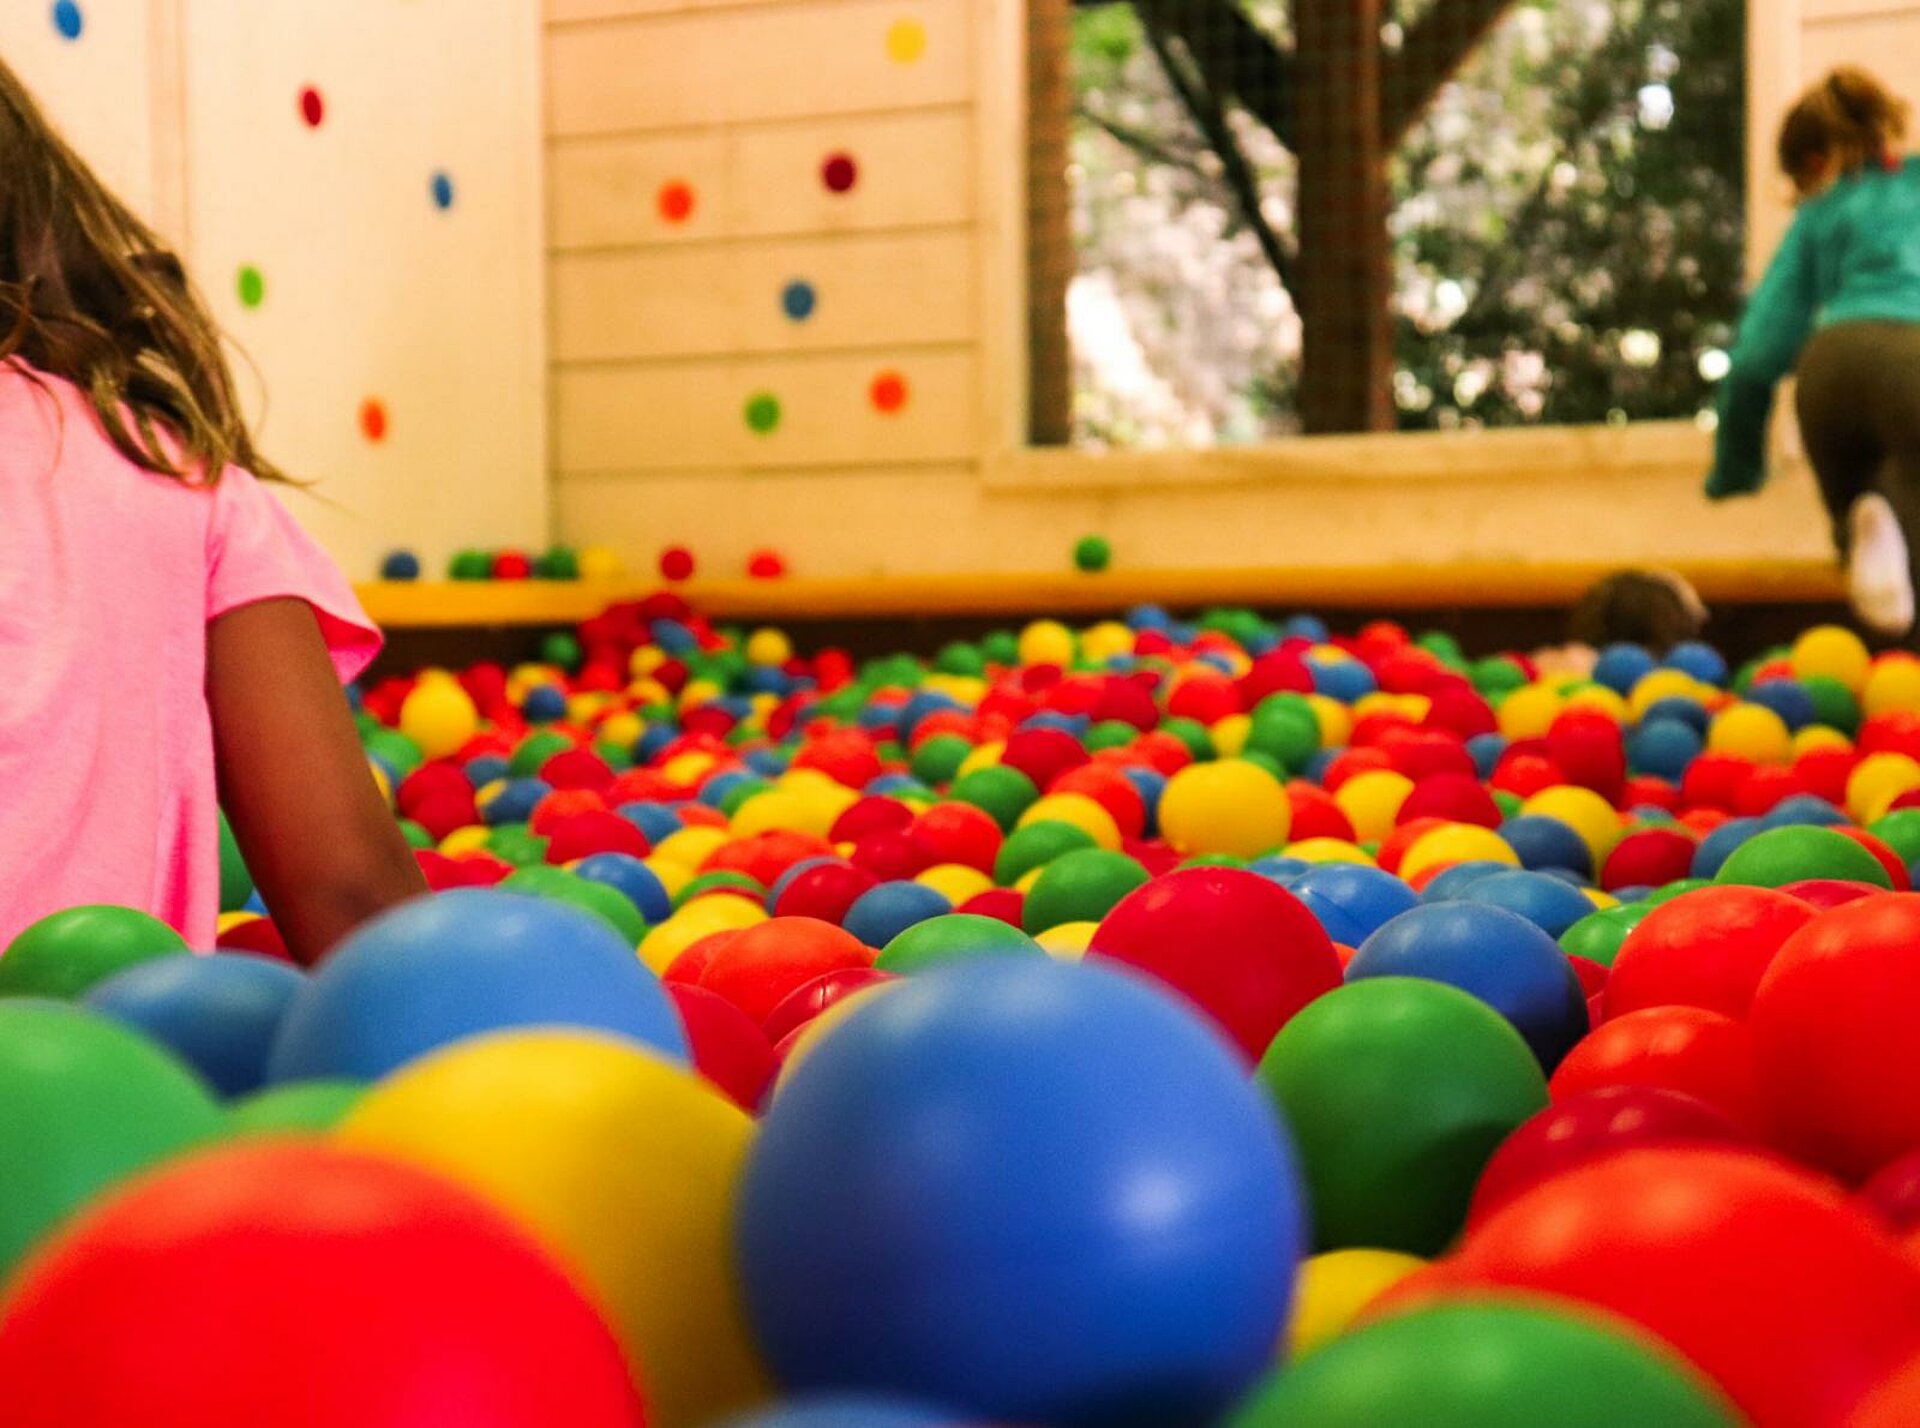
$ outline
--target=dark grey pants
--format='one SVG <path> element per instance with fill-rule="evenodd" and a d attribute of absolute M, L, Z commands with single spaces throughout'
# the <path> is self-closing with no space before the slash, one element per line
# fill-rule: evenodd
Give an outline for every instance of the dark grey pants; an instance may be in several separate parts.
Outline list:
<path fill-rule="evenodd" d="M 1920 322 L 1841 322 L 1818 331 L 1805 349 L 1798 368 L 1796 408 L 1803 444 L 1834 527 L 1836 547 L 1846 555 L 1848 513 L 1856 498 L 1875 489 L 1886 497 L 1895 511 L 1920 575 Z"/>

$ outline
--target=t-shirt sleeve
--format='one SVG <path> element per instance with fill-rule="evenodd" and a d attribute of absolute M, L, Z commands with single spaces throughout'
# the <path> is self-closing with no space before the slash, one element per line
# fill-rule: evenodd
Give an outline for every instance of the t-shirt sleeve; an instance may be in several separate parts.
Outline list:
<path fill-rule="evenodd" d="M 240 468 L 228 468 L 213 489 L 214 511 L 209 532 L 206 619 L 210 622 L 235 609 L 268 599 L 291 598 L 305 601 L 314 612 L 338 676 L 344 682 L 360 675 L 382 647 L 382 635 L 368 618 L 341 571 L 257 478 Z"/>

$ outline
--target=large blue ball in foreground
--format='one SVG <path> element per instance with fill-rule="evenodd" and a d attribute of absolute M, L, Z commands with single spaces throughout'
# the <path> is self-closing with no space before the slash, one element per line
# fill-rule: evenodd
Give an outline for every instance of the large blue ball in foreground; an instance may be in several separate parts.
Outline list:
<path fill-rule="evenodd" d="M 166 1047 L 195 1069 L 221 1097 L 234 1098 L 251 1092 L 263 1085 L 270 1048 L 287 1010 L 308 979 L 287 962 L 244 953 L 218 953 L 213 955 L 164 957 L 138 964 L 94 985 L 81 1000 L 87 1008 L 137 1030 Z"/>
<path fill-rule="evenodd" d="M 1133 975 L 1092 965 L 994 958 L 940 968 L 903 983 L 835 1025 L 787 1075 L 749 1155 L 738 1198 L 738 1255 L 749 1319 L 776 1378 L 798 1391 L 871 1391 L 942 1403 L 992 1421 L 1082 1425 L 1205 1423 L 1232 1402 L 1272 1359 L 1305 1236 L 1303 1200 L 1287 1135 L 1230 1045 L 1189 1010 Z"/>
<path fill-rule="evenodd" d="M 1357 950 L 1346 971 L 1349 983 L 1373 977 L 1412 977 L 1447 983 L 1478 998 L 1506 1018 L 1521 1034 L 1548 1075 L 1589 1028 L 1588 1012 L 1579 980 L 1555 939 L 1520 914 L 1488 904 L 1457 901 L 1425 905 L 1389 921 Z"/>
<path fill-rule="evenodd" d="M 275 1039 L 268 1065 L 269 1082 L 343 1077 L 370 1081 L 429 1051 L 470 1035 L 509 1027 L 538 1026 L 579 1028 L 614 1033 L 684 1062 L 689 1053 L 682 1024 L 665 989 L 607 921 L 572 905 L 487 889 L 461 889 L 409 901 L 362 926 L 330 953 L 295 997 Z"/>

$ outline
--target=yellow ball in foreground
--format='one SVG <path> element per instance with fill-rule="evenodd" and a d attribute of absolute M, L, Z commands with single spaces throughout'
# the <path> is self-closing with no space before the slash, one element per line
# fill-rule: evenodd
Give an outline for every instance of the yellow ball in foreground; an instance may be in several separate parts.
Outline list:
<path fill-rule="evenodd" d="M 1908 791 L 1920 786 L 1920 762 L 1905 754 L 1888 751 L 1869 755 L 1856 766 L 1848 778 L 1845 790 L 1846 810 L 1859 822 L 1865 824 L 1876 820 L 1885 813 L 1893 800 Z"/>
<path fill-rule="evenodd" d="M 1861 695 L 1862 710 L 1868 718 L 1883 713 L 1920 710 L 1920 660 L 1908 654 L 1890 654 L 1875 661 L 1865 680 Z"/>
<path fill-rule="evenodd" d="M 1358 842 L 1379 842 L 1393 830 L 1401 807 L 1414 787 L 1412 780 L 1394 770 L 1372 769 L 1357 774 L 1345 781 L 1333 794 L 1334 801 L 1353 826 Z"/>
<path fill-rule="evenodd" d="M 1281 782 L 1259 765 L 1245 760 L 1230 759 L 1190 764 L 1176 772 L 1164 788 L 1158 809 L 1161 834 L 1180 855 L 1221 854 L 1250 859 L 1285 845 L 1291 825 L 1291 803 Z"/>
<path fill-rule="evenodd" d="M 1706 748 L 1709 753 L 1734 755 L 1758 763 L 1783 764 L 1792 756 L 1792 734 L 1782 718 L 1771 709 L 1759 704 L 1735 703 L 1714 717 L 1709 726 Z"/>
<path fill-rule="evenodd" d="M 1295 1288 L 1295 1305 L 1288 1331 L 1288 1357 L 1293 1360 L 1321 1347 L 1342 1334 L 1369 1305 L 1397 1283 L 1425 1266 L 1426 1260 L 1388 1249 L 1348 1248 L 1314 1255 L 1301 1264 Z"/>
<path fill-rule="evenodd" d="M 1805 631 L 1793 645 L 1790 655 L 1790 665 L 1796 677 L 1821 676 L 1833 679 L 1857 693 L 1865 682 L 1871 663 L 1871 655 L 1864 641 L 1854 631 L 1835 625 L 1824 625 Z"/>
<path fill-rule="evenodd" d="M 769 1389 L 752 1347 L 732 1269 L 731 1205 L 754 1128 L 748 1117 L 691 1072 L 614 1038 L 564 1032 L 518 1031 L 464 1040 L 401 1069 L 366 1093 L 335 1132 L 341 1143 L 416 1163 L 498 1204 L 575 1271 L 602 1305 L 646 1392 L 651 1421 L 673 1428 L 695 1428 L 763 1399 Z"/>

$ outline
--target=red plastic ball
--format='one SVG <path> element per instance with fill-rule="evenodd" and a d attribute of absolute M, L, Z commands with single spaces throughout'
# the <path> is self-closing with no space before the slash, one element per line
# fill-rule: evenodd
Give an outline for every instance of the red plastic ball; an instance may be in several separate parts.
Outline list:
<path fill-rule="evenodd" d="M 1700 754 L 1687 766 L 1681 782 L 1682 805 L 1689 807 L 1713 807 L 1725 812 L 1733 812 L 1742 789 L 1756 768 L 1749 760 L 1726 754 Z"/>
<path fill-rule="evenodd" d="M 1093 722 L 1122 722 L 1142 731 L 1154 728 L 1159 721 L 1159 710 L 1150 689 L 1133 680 L 1117 677 L 1108 680 L 1089 714 Z"/>
<path fill-rule="evenodd" d="M 690 578 L 695 569 L 695 560 L 691 551 L 682 546 L 672 546 L 663 550 L 659 558 L 658 566 L 661 576 L 670 581 L 682 581 Z"/>
<path fill-rule="evenodd" d="M 857 992 L 879 983 L 894 979 L 896 974 L 869 967 L 851 967 L 822 974 L 801 985 L 781 1000 L 765 1020 L 764 1033 L 770 1044 L 776 1046 L 829 1008 Z"/>
<path fill-rule="evenodd" d="M 817 769 L 845 786 L 857 790 L 863 788 L 884 772 L 884 768 L 870 738 L 858 730 L 844 729 L 824 732 L 809 739 L 793 759 L 792 767 Z"/>
<path fill-rule="evenodd" d="M 771 829 L 764 832 L 733 840 L 719 846 L 702 861 L 700 871 L 704 873 L 725 871 L 743 873 L 768 889 L 794 865 L 808 859 L 834 856 L 833 846 L 826 840 L 797 830 Z"/>
<path fill-rule="evenodd" d="M 696 1071 L 747 1113 L 755 1113 L 777 1068 L 772 1043 L 758 1025 L 724 998 L 702 986 L 679 982 L 667 986 L 686 1031 Z"/>
<path fill-rule="evenodd" d="M 258 917 L 236 924 L 216 937 L 216 948 L 225 951 L 249 952 L 287 962 L 295 961 L 275 923 L 270 918 Z"/>
<path fill-rule="evenodd" d="M 1833 830 L 1865 847 L 1888 873 L 1894 892 L 1910 891 L 1912 885 L 1908 867 L 1898 854 L 1881 839 L 1863 829 L 1843 824 Z"/>
<path fill-rule="evenodd" d="M 1335 793 L 1350 779 L 1364 772 L 1390 769 L 1392 765 L 1389 756 L 1382 750 L 1371 748 L 1350 747 L 1337 755 L 1329 764 L 1322 777 L 1321 786 L 1330 794 Z"/>
<path fill-rule="evenodd" d="M 1805 789 L 1791 768 L 1775 765 L 1763 765 L 1754 768 L 1734 793 L 1732 811 L 1738 817 L 1756 817 L 1766 814 L 1787 798 L 1804 793 Z"/>
<path fill-rule="evenodd" d="M 456 830 L 480 823 L 481 819 L 473 790 L 469 788 L 457 791 L 436 792 L 417 803 L 407 814 L 438 842 L 445 839 Z"/>
<path fill-rule="evenodd" d="M 1920 1149 L 1895 1158 L 1874 1174 L 1856 1195 L 1856 1202 L 1875 1216 L 1893 1233 L 1904 1236 L 1920 1228 Z"/>
<path fill-rule="evenodd" d="M 1786 940 L 1814 919 L 1816 909 L 1787 893 L 1764 888 L 1729 885 L 1698 889 L 1656 907 L 1625 937 L 1613 964 L 1604 1004 L 1609 1017 L 1658 1006 L 1681 1005 L 1701 1007 L 1738 1019 L 1746 1017 L 1755 991 L 1772 960 Z"/>
<path fill-rule="evenodd" d="M 650 850 L 648 840 L 638 827 L 616 814 L 602 810 L 592 810 L 567 817 L 557 822 L 550 831 L 546 859 L 549 864 L 562 865 L 599 853 L 616 852 L 644 858 Z"/>
<path fill-rule="evenodd" d="M 1867 897 L 1821 914 L 1781 946 L 1754 996 L 1750 1017 L 1760 1081 L 1783 1142 L 1797 1154 L 1848 1178 L 1860 1180 L 1920 1145 L 1920 1034 L 1916 1033 L 1915 1007 L 1920 1007 L 1920 894 Z"/>
<path fill-rule="evenodd" d="M 1047 789 L 1065 772 L 1088 762 L 1090 756 L 1079 740 L 1065 730 L 1041 727 L 1017 731 L 1004 743 L 1000 763 L 1024 774 L 1040 789 Z"/>
<path fill-rule="evenodd" d="M 1877 885 L 1836 879 L 1811 879 L 1782 886 L 1779 891 L 1798 898 L 1822 912 L 1886 891 Z"/>
<path fill-rule="evenodd" d="M 1629 809 L 1642 806 L 1677 812 L 1680 806 L 1679 788 L 1667 780 L 1651 775 L 1629 777 L 1623 786 L 1620 801 L 1621 806 Z"/>
<path fill-rule="evenodd" d="M 921 812 L 912 823 L 912 833 L 918 841 L 933 852 L 937 864 L 957 864 L 990 873 L 1004 840 L 1002 830 L 990 814 L 970 804 L 955 802 L 935 805 Z"/>
<path fill-rule="evenodd" d="M 1852 749 L 1823 748 L 1810 750 L 1798 757 L 1791 767 L 1807 792 L 1825 799 L 1837 807 L 1844 807 L 1846 785 L 1861 756 Z"/>
<path fill-rule="evenodd" d="M 1013 888 L 991 888 L 978 893 L 954 910 L 959 913 L 990 917 L 1017 928 L 1023 928 L 1024 894 Z"/>
<path fill-rule="evenodd" d="M 1286 786 L 1291 809 L 1290 838 L 1296 842 L 1313 838 L 1331 838 L 1351 842 L 1356 835 L 1352 822 L 1334 799 L 1322 789 L 1304 780 L 1295 779 Z"/>
<path fill-rule="evenodd" d="M 1376 854 L 1376 862 L 1383 870 L 1397 874 L 1404 859 L 1416 843 L 1429 832 L 1448 826 L 1449 819 L 1423 817 L 1400 823 L 1381 842 Z"/>
<path fill-rule="evenodd" d="M 908 880 L 938 863 L 938 855 L 917 836 L 911 827 L 884 829 L 869 833 L 856 840 L 848 856 L 853 865 L 871 874 L 881 882 Z"/>
<path fill-rule="evenodd" d="M 873 952 L 835 924 L 812 918 L 778 916 L 744 930 L 713 952 L 700 976 L 699 985 L 726 999 L 759 1025 L 790 992 L 825 973 L 872 965 Z"/>
<path fill-rule="evenodd" d="M 592 789 L 556 790 L 544 796 L 533 810 L 528 822 L 529 830 L 539 836 L 551 836 L 560 824 L 571 818 L 587 813 L 611 811 L 605 797 Z"/>
<path fill-rule="evenodd" d="M 1711 1106 L 1683 1093 L 1647 1086 L 1612 1086 L 1571 1097 L 1542 1110 L 1511 1133 L 1488 1162 L 1476 1186 L 1468 1217 L 1469 1233 L 1522 1194 L 1574 1168 L 1623 1149 L 1656 1145 L 1695 1144 L 1748 1145 L 1749 1138 Z"/>
<path fill-rule="evenodd" d="M 1434 1296 L 1504 1289 L 1575 1301 L 1621 1317 L 1661 1338 L 1721 1387 L 1756 1428 L 1804 1428 L 1845 1423 L 1851 1410 L 1920 1344 L 1920 1275 L 1868 1218 L 1827 1185 L 1764 1156 L 1721 1149 L 1667 1147 L 1627 1150 L 1576 1169 L 1515 1200 L 1469 1236 L 1456 1255 L 1406 1282 L 1388 1297 L 1401 1307 Z"/>
<path fill-rule="evenodd" d="M 1563 712 L 1554 720 L 1546 736 L 1549 757 L 1563 770 L 1569 782 L 1596 791 L 1611 802 L 1619 799 L 1626 779 L 1626 760 L 1621 726 L 1604 714 L 1594 710 L 1574 709 Z"/>
<path fill-rule="evenodd" d="M 913 808 L 901 800 L 882 795 L 867 795 L 858 799 L 843 810 L 830 827 L 828 837 L 833 843 L 854 842 L 873 833 L 906 828 L 915 817 Z"/>
<path fill-rule="evenodd" d="M 769 549 L 761 549 L 752 553 L 748 559 L 747 573 L 751 579 L 777 579 L 785 576 L 787 568 L 784 558 L 777 552 Z"/>
<path fill-rule="evenodd" d="M 1550 758 L 1544 755 L 1510 748 L 1501 758 L 1490 781 L 1492 788 L 1525 799 L 1548 788 L 1564 785 L 1567 781 L 1564 771 Z"/>
<path fill-rule="evenodd" d="M 1757 1083 L 1753 1039 L 1745 1024 L 1716 1012 L 1693 1006 L 1657 1006 L 1607 1019 L 1573 1047 L 1551 1076 L 1548 1090 L 1556 1103 L 1604 1087 L 1627 1085 L 1649 1086 L 1677 1091 L 1706 1102 L 1740 1129 L 1758 1138 L 1767 1126 Z"/>
<path fill-rule="evenodd" d="M 1392 730 L 1383 735 L 1378 746 L 1388 755 L 1393 768 L 1416 783 L 1443 777 L 1463 777 L 1478 783 L 1477 771 L 1473 758 L 1459 739 L 1445 732 L 1414 727 Z"/>
<path fill-rule="evenodd" d="M 725 945 L 739 935 L 740 929 L 724 929 L 698 938 L 680 951 L 661 973 L 661 980 L 668 985 L 697 985 L 714 955 Z"/>
<path fill-rule="evenodd" d="M 1431 706 L 1422 722 L 1425 727 L 1443 729 L 1463 740 L 1498 731 L 1497 716 L 1485 699 L 1468 688 L 1450 686 L 1430 693 Z"/>
<path fill-rule="evenodd" d="M 523 551 L 501 551 L 494 556 L 491 567 L 492 578 L 498 580 L 525 580 L 531 575 L 532 561 Z"/>
<path fill-rule="evenodd" d="M 645 1416 L 620 1345 L 569 1274 L 502 1212 L 461 1188 L 413 1166 L 307 1139 L 267 1138 L 213 1149 L 171 1162 L 93 1203 L 21 1268 L 0 1308 L 0 1370 L 8 1428 L 333 1428 L 421 1423 L 451 1413 L 473 1428 L 637 1428 Z"/>
<path fill-rule="evenodd" d="M 778 917 L 806 917 L 838 924 L 861 895 L 880 883 L 877 877 L 846 862 L 831 862 L 803 869 L 794 876 L 781 891 L 771 911 Z"/>
<path fill-rule="evenodd" d="M 540 777 L 555 789 L 589 789 L 603 792 L 613 784 L 614 770 L 596 753 L 584 747 L 559 751 L 544 762 L 540 770 Z"/>
<path fill-rule="evenodd" d="M 1140 969 L 1177 990 L 1220 1023 L 1251 1061 L 1257 1061 L 1284 1023 L 1311 1000 L 1341 984 L 1341 966 L 1326 933 L 1305 905 L 1267 878 L 1240 869 L 1201 867 L 1176 871 L 1132 891 L 1116 905 L 1095 931 L 1087 955 L 1116 961 Z"/>
<path fill-rule="evenodd" d="M 1424 819 L 1435 819 L 1496 829 L 1504 819 L 1500 808 L 1486 788 L 1470 773 L 1446 772 L 1431 775 L 1418 782 L 1402 803 L 1396 821 L 1401 824 Z"/>
<path fill-rule="evenodd" d="M 1143 833 L 1147 818 L 1145 802 L 1135 785 L 1120 769 L 1111 765 L 1088 763 L 1069 770 L 1058 777 L 1049 789 L 1048 793 L 1077 793 L 1088 797 L 1101 806 L 1113 819 L 1123 839 L 1139 838 Z"/>
<path fill-rule="evenodd" d="M 1238 695 L 1242 707 L 1250 711 L 1263 699 L 1275 693 L 1287 692 L 1304 694 L 1313 692 L 1314 684 L 1311 673 L 1298 653 L 1284 649 L 1275 649 L 1256 657 L 1238 682 Z"/>
<path fill-rule="evenodd" d="M 1660 887 L 1688 876 L 1696 847 L 1695 840 L 1674 827 L 1652 827 L 1629 834 L 1614 847 L 1602 868 L 1601 887 L 1609 892 L 1630 887 Z"/>

